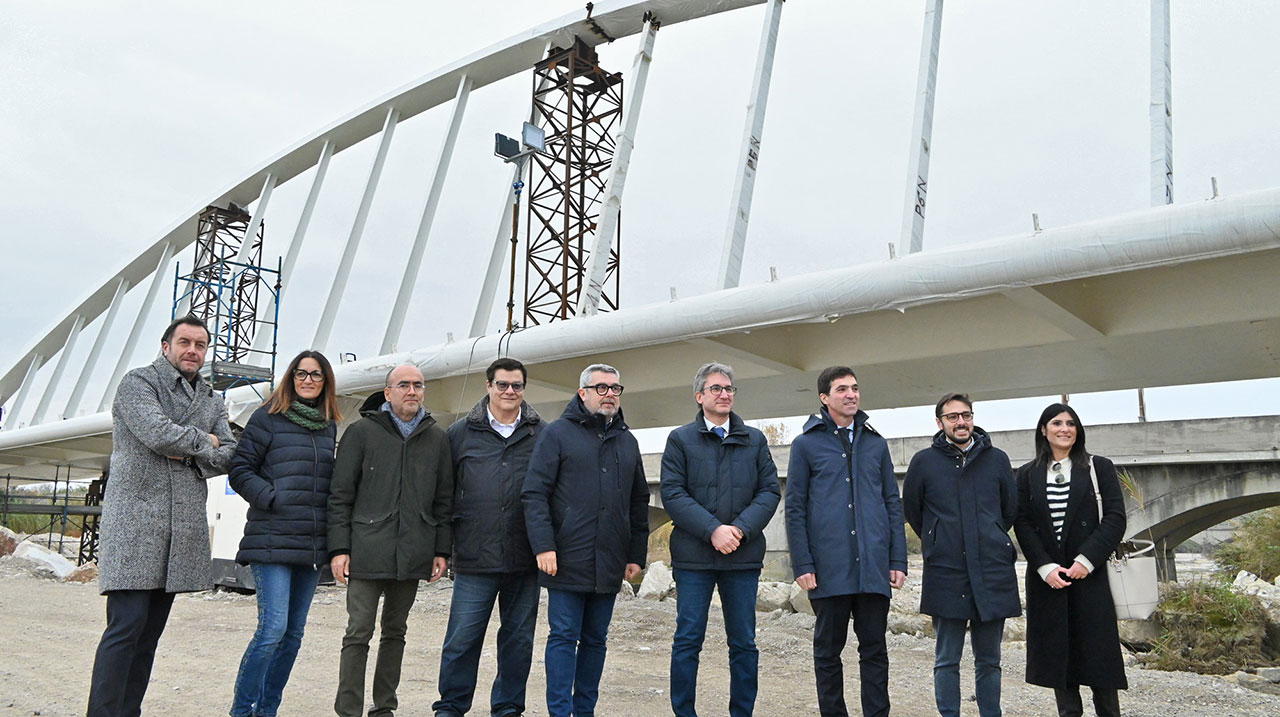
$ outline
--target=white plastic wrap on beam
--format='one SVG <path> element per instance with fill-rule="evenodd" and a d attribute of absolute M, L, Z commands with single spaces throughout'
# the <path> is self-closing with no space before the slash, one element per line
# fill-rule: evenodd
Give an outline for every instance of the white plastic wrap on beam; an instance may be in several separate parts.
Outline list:
<path fill-rule="evenodd" d="M 669 25 L 760 4 L 766 0 L 661 0 L 596 2 L 589 20 L 585 8 L 526 30 L 430 73 L 317 130 L 310 137 L 272 157 L 258 169 L 215 196 L 197 203 L 186 215 L 168 228 L 151 244 L 48 329 L 0 377 L 0 402 L 8 398 L 19 387 L 31 358 L 38 354 L 45 358 L 57 352 L 74 315 L 79 314 L 89 323 L 107 308 L 121 277 L 136 286 L 149 276 L 167 244 L 177 253 L 195 241 L 198 215 L 207 205 L 226 206 L 230 201 L 245 207 L 257 199 L 269 173 L 283 184 L 314 166 L 325 142 L 330 142 L 335 155 L 379 133 L 388 110 L 394 105 L 403 121 L 453 99 L 459 80 L 464 74 L 472 78 L 474 90 L 527 70 L 543 58 L 547 44 L 568 48 L 576 38 L 591 46 L 638 33 L 643 16 L 651 11 Z"/>
<path fill-rule="evenodd" d="M 337 367 L 339 388 L 344 394 L 371 391 L 382 385 L 387 368 L 408 360 L 420 365 L 428 381 L 475 371 L 474 358 L 516 354 L 527 364 L 594 355 L 604 347 L 616 351 L 738 332 L 760 327 L 812 322 L 841 316 L 917 306 L 1030 286 L 1280 248 L 1280 188 L 1207 202 L 1145 210 L 1116 218 L 804 275 L 767 283 L 601 314 L 590 319 L 542 324 L 509 336 L 499 335 L 353 362 Z"/>
<path fill-rule="evenodd" d="M 477 372 L 496 355 L 517 355 L 528 365 L 596 355 L 604 348 L 614 352 L 736 333 L 756 328 L 823 321 L 830 318 L 918 306 L 1009 291 L 1025 287 L 1271 250 L 1280 249 L 1280 188 L 1218 200 L 1150 209 L 1111 219 L 814 273 L 767 283 L 597 315 L 591 319 L 544 324 L 510 335 L 494 335 L 352 362 L 335 367 L 338 391 L 351 396 L 380 388 L 388 368 L 408 360 L 418 365 L 428 381 Z M 110 416 L 103 414 L 0 433 L 0 451 L 110 431 Z M 244 405 L 259 400 L 250 386 L 227 392 L 231 402 Z"/>

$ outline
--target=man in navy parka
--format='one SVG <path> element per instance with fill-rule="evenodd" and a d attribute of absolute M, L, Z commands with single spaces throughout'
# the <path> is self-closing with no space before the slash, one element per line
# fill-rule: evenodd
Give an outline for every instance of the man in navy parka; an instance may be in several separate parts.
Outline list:
<path fill-rule="evenodd" d="M 843 667 L 840 655 L 846 643 L 851 617 L 858 642 L 862 713 L 868 717 L 889 715 L 888 656 L 885 636 L 891 589 L 904 585 L 907 567 L 903 510 L 887 442 L 867 422 L 867 414 L 859 409 L 859 387 L 853 370 L 847 367 L 830 367 L 821 372 L 817 383 L 822 409 L 810 418 L 792 445 L 786 486 L 785 509 L 793 570 L 800 587 L 806 589 L 815 612 L 814 659 L 820 713 L 824 716 L 847 716 L 843 692 Z"/>

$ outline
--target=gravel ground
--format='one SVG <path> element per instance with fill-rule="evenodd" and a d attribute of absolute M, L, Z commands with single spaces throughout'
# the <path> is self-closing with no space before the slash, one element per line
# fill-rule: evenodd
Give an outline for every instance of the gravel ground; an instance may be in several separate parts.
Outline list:
<path fill-rule="evenodd" d="M 93 584 L 62 583 L 35 575 L 10 558 L 0 558 L 0 633 L 5 637 L 0 658 L 0 715 L 82 716 L 94 650 L 104 625 L 104 601 Z M 253 597 L 223 591 L 179 596 L 160 646 L 143 714 L 180 716 L 226 714 L 239 658 L 256 624 L 256 606 Z M 669 714 L 667 679 L 670 641 L 674 625 L 674 602 L 620 598 L 611 630 L 609 655 L 601 689 L 598 715 Z M 1271 717 L 1280 713 L 1280 698 L 1251 691 L 1219 677 L 1149 671 L 1132 665 L 1128 671 L 1131 688 L 1120 697 L 1125 715 L 1157 717 L 1216 715 Z M 812 618 L 803 614 L 761 614 L 758 632 L 761 677 L 757 714 L 765 716 L 817 714 L 811 658 Z M 331 715 L 339 647 L 345 621 L 344 588 L 323 586 L 317 593 L 299 660 L 284 696 L 281 715 Z M 423 586 L 412 613 L 400 695 L 401 715 L 426 715 L 434 698 L 438 664 L 450 594 L 449 582 Z M 919 635 L 890 635 L 891 685 L 894 715 L 934 715 L 931 684 L 933 640 Z M 1026 685 L 1021 679 L 1026 661 L 1023 642 L 1005 641 L 1004 712 L 1009 716 L 1053 714 L 1051 691 Z M 728 672 L 722 621 L 713 613 L 702 661 L 699 704 L 704 715 L 723 714 L 727 704 Z M 545 618 L 539 628 L 529 691 L 529 715 L 545 715 L 541 658 L 546 633 Z M 488 685 L 492 678 L 494 624 L 481 668 L 476 714 L 486 714 Z M 853 645 L 845 653 L 849 705 L 857 705 L 856 651 Z M 965 662 L 963 715 L 978 714 L 972 699 L 972 663 Z M 913 613 L 916 599 L 911 589 L 895 597 L 894 610 Z"/>

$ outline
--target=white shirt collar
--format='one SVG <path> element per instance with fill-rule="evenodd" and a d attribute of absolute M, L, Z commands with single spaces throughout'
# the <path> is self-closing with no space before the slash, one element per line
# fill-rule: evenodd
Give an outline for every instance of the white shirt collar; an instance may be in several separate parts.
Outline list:
<path fill-rule="evenodd" d="M 518 410 L 515 420 L 509 424 L 502 423 L 495 417 L 490 408 L 486 406 L 486 411 L 488 418 L 490 427 L 505 437 L 509 437 L 514 432 L 516 425 L 520 422 L 521 412 L 522 411 Z"/>
<path fill-rule="evenodd" d="M 724 429 L 727 435 L 728 431 L 729 421 L 727 417 L 723 424 L 715 424 L 704 412 L 703 414 L 704 422 L 709 430 L 712 431 L 717 427 Z"/>

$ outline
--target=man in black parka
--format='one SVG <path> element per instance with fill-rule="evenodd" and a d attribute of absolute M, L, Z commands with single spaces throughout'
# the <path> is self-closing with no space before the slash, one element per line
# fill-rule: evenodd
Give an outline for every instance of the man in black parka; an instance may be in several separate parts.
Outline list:
<path fill-rule="evenodd" d="M 499 604 L 500 626 L 497 635 L 497 673 L 490 695 L 490 715 L 501 717 L 524 714 L 527 679 L 530 671 L 539 596 L 536 565 L 526 531 L 521 498 L 527 466 L 537 438 L 544 425 L 539 415 L 523 398 L 528 376 L 524 364 L 512 358 L 498 358 L 486 370 L 487 394 L 464 416 L 447 430 L 455 472 L 452 563 L 455 574 L 449 619 L 442 650 L 438 684 L 440 699 L 431 706 L 436 715 L 465 715 L 471 707 L 476 685 L 478 664 L 495 601 Z"/>
<path fill-rule="evenodd" d="M 992 446 L 987 434 L 973 424 L 972 402 L 966 394 L 948 393 L 934 407 L 938 429 L 931 446 L 917 453 L 910 462 L 903 486 L 903 506 L 906 519 L 921 539 L 924 564 L 920 612 L 933 616 L 936 639 L 934 676 L 935 700 L 939 713 L 945 717 L 960 715 L 959 665 L 967 627 L 974 654 L 977 703 L 981 717 L 999 717 L 1001 681 L 1000 646 L 1005 618 L 1019 616 L 1021 609 L 1014 566 L 1016 553 L 1009 536 L 1017 511 L 1017 491 L 1007 454 Z"/>
<path fill-rule="evenodd" d="M 548 635 L 545 660 L 548 715 L 555 717 L 593 715 L 606 653 L 606 639 L 616 596 L 623 580 L 639 575 L 647 553 L 649 495 L 637 442 L 625 423 L 619 406 L 623 388 L 617 368 L 595 363 L 581 373 L 578 393 L 567 405 L 561 417 L 546 427 L 536 443 L 527 473 L 522 497 L 530 543 L 540 571 L 539 583 L 548 589 Z"/>

